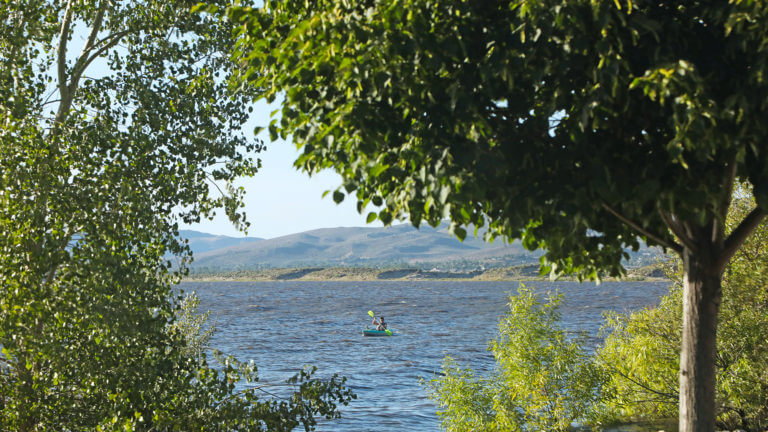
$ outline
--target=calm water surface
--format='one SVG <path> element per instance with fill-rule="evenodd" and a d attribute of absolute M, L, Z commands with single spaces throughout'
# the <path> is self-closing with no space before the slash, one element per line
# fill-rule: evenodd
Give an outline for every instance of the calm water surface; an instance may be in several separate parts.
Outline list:
<path fill-rule="evenodd" d="M 196 291 L 201 301 L 200 310 L 209 310 L 218 330 L 212 342 L 213 346 L 244 361 L 252 360 L 258 365 L 261 382 L 280 383 L 294 374 L 305 364 L 316 364 L 319 376 L 344 375 L 358 398 L 342 409 L 342 419 L 322 424 L 318 431 L 439 431 L 439 422 L 434 407 L 419 382 L 421 378 L 428 380 L 439 370 L 446 353 L 477 370 L 488 371 L 493 365 L 493 355 L 487 351 L 488 343 L 495 335 L 499 318 L 504 314 L 509 295 L 516 293 L 518 282 L 446 282 L 442 281 L 394 282 L 281 282 L 187 282 L 180 284 L 183 291 Z M 667 291 L 668 283 L 626 282 L 595 284 L 568 282 L 532 282 L 527 284 L 538 292 L 559 291 L 564 295 L 563 320 L 568 329 L 588 331 L 596 344 L 602 314 L 608 310 L 629 311 L 657 304 L 658 300 Z M 384 316 L 396 336 L 373 338 L 361 336 L 361 331 L 370 321 L 368 310 Z"/>

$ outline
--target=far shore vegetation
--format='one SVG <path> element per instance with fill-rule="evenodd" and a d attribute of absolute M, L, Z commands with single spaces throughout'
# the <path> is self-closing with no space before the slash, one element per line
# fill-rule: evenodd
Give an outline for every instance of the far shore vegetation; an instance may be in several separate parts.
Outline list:
<path fill-rule="evenodd" d="M 423 281 L 427 280 L 464 281 L 522 281 L 549 280 L 549 276 L 540 274 L 538 265 L 533 264 L 507 267 L 457 271 L 415 268 L 333 267 L 272 268 L 245 270 L 201 270 L 192 272 L 182 280 L 186 281 L 224 282 L 237 281 Z M 627 274 L 623 279 L 607 278 L 603 281 L 660 281 L 669 280 L 664 274 L 662 267 L 664 262 L 628 269 Z M 575 280 L 575 278 L 564 277 L 558 280 Z"/>

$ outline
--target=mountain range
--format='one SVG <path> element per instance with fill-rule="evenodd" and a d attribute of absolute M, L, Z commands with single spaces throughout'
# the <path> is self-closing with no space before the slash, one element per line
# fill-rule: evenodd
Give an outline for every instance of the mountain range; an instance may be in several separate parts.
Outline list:
<path fill-rule="evenodd" d="M 194 254 L 195 260 L 191 267 L 193 272 L 261 269 L 278 267 L 291 268 L 320 266 L 325 267 L 339 266 L 352 267 L 406 267 L 465 270 L 481 267 L 495 267 L 534 264 L 538 263 L 541 251 L 531 252 L 524 249 L 519 242 L 506 243 L 499 238 L 491 244 L 470 235 L 462 242 L 449 232 L 447 223 L 435 228 L 424 226 L 416 230 L 410 223 L 381 228 L 363 227 L 346 227 L 318 229 L 269 239 L 239 238 L 208 234 L 195 231 L 181 231 L 181 237 L 188 239 Z M 654 249 L 645 248 L 633 254 L 633 265 L 643 265 L 660 253 Z"/>
<path fill-rule="evenodd" d="M 234 237 L 210 234 L 192 230 L 179 230 L 181 238 L 186 239 L 195 256 L 205 252 L 224 249 L 233 246 L 241 245 L 263 240 L 262 238 L 250 237 Z"/>

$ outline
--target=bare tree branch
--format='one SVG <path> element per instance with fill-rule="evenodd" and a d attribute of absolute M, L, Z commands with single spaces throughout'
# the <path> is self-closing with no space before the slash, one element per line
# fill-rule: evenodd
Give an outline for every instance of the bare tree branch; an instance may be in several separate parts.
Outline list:
<path fill-rule="evenodd" d="M 610 213 L 623 222 L 642 235 L 667 248 L 675 251 L 679 253 L 682 249 L 681 246 L 673 242 L 669 242 L 660 235 L 652 232 L 644 228 L 635 222 L 627 218 L 611 207 L 606 203 L 602 201 L 602 206 Z"/>
<path fill-rule="evenodd" d="M 88 52 L 93 48 L 95 42 L 101 27 L 104 15 L 106 11 L 106 2 L 102 0 L 102 1 L 94 19 L 94 22 L 89 35 L 79 57 L 82 58 L 86 57 Z"/>
<path fill-rule="evenodd" d="M 111 40 L 100 48 L 84 61 L 81 71 L 77 75 L 78 81 L 82 74 L 92 61 L 101 56 L 104 52 L 113 47 L 122 39 L 122 37 L 129 33 L 129 31 L 123 31 L 116 33 L 109 36 L 112 40 Z M 106 38 L 102 40 L 106 40 Z"/>
<path fill-rule="evenodd" d="M 723 240 L 725 223 L 732 199 L 734 185 L 736 176 L 737 164 L 734 157 L 729 163 L 727 176 L 724 180 L 722 196 L 722 205 L 717 219 L 714 221 L 713 226 L 711 241 L 721 247 Z"/>
<path fill-rule="evenodd" d="M 107 5 L 107 1 L 102 1 L 97 12 L 89 35 L 87 41 L 82 50 L 73 68 L 68 87 L 71 94 L 74 94 L 79 86 L 80 79 L 84 71 L 97 55 L 104 51 L 99 50 L 94 55 L 89 57 L 89 53 L 95 48 L 95 42 L 101 28 Z M 68 110 L 71 105 L 71 98 L 66 109 Z"/>
<path fill-rule="evenodd" d="M 759 206 L 752 210 L 730 234 L 725 241 L 719 256 L 716 261 L 715 266 L 721 273 L 732 257 L 744 242 L 763 220 L 767 215 Z"/>
<path fill-rule="evenodd" d="M 66 71 L 66 56 L 68 40 L 72 21 L 73 9 L 72 0 L 68 0 L 62 25 L 59 37 L 58 58 L 57 56 L 58 66 L 58 72 L 59 90 L 62 102 L 59 106 L 54 122 L 56 124 L 62 123 L 68 110 L 67 101 L 71 101 Z"/>
<path fill-rule="evenodd" d="M 661 210 L 659 210 L 659 214 L 664 221 L 668 228 L 669 228 L 682 244 L 682 246 L 687 248 L 690 250 L 695 250 L 696 246 L 695 245 L 690 238 L 685 227 L 678 221 L 672 216 Z M 681 253 L 683 249 L 680 249 L 676 252 Z"/>

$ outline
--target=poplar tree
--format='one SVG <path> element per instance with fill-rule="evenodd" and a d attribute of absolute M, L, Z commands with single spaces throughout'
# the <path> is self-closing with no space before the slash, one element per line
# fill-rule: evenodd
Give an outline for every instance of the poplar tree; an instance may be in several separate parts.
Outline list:
<path fill-rule="evenodd" d="M 349 400 L 339 380 L 319 381 L 308 371 L 298 374 L 290 401 L 260 400 L 258 390 L 235 387 L 239 379 L 256 380 L 255 369 L 225 360 L 215 369 L 201 353 L 189 348 L 197 331 L 178 325 L 179 305 L 172 288 L 184 271 L 184 261 L 190 259 L 190 250 L 178 237 L 179 222 L 196 222 L 222 208 L 236 225 L 243 228 L 242 191 L 229 186 L 236 177 L 254 174 L 259 163 L 248 155 L 261 150 L 262 143 L 247 139 L 240 131 L 249 114 L 240 108 L 252 100 L 253 92 L 233 92 L 226 84 L 234 69 L 228 54 L 233 47 L 232 26 L 209 15 L 191 13 L 189 1 L 11 0 L 0 5 L 0 284 L 0 429 L 21 431 L 60 430 L 290 430 L 301 424 L 312 429 L 315 415 L 337 417 L 336 403 Z M 180 265 L 170 263 L 169 256 L 178 256 Z"/>

